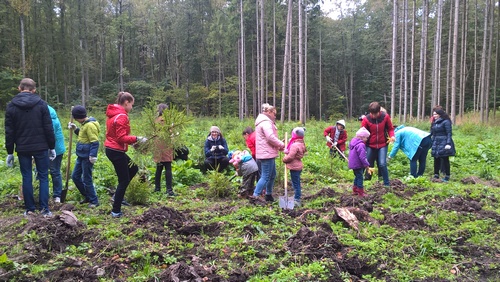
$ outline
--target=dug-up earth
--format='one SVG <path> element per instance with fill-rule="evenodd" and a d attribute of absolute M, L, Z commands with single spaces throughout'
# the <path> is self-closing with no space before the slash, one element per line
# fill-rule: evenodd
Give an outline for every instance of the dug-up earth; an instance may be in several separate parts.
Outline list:
<path fill-rule="evenodd" d="M 65 222 L 62 210 L 72 211 L 79 210 L 70 204 L 60 205 L 53 218 L 14 216 L 0 219 L 1 251 L 8 254 L 8 260 L 0 259 L 0 281 L 98 281 L 102 279 L 109 281 L 125 281 L 132 273 L 136 273 L 137 265 L 147 262 L 147 258 L 155 258 L 154 262 L 164 262 L 173 257 L 177 259 L 171 263 L 158 263 L 154 266 L 162 270 L 154 278 L 148 277 L 148 281 L 246 281 L 254 275 L 257 267 L 244 267 L 248 263 L 240 256 L 234 256 L 229 248 L 213 250 L 206 247 L 216 238 L 227 237 L 226 231 L 229 224 L 225 222 L 210 223 L 205 219 L 198 216 L 199 210 L 178 210 L 164 206 L 149 206 L 140 216 L 130 217 L 126 224 L 119 225 L 120 232 L 132 239 L 106 239 L 102 229 L 79 222 Z M 389 192 L 404 198 L 411 198 L 419 189 L 408 189 L 401 181 L 394 179 L 389 188 L 375 185 L 367 198 L 360 198 L 346 193 L 340 194 L 327 187 L 315 194 L 304 197 L 304 203 L 320 197 L 336 199 L 316 210 L 300 207 L 290 210 L 274 209 L 299 227 L 298 231 L 285 242 L 281 249 L 269 249 L 263 241 L 252 240 L 260 231 L 252 224 L 242 228 L 247 250 L 254 250 L 256 258 L 266 258 L 272 255 L 282 257 L 289 252 L 293 258 L 305 261 L 318 261 L 327 259 L 333 262 L 327 281 L 345 281 L 345 273 L 349 274 L 349 281 L 363 281 L 362 276 L 368 274 L 381 280 L 390 266 L 380 261 L 370 263 L 356 255 L 352 255 L 353 247 L 342 244 L 328 223 L 316 220 L 324 217 L 333 222 L 342 222 L 349 230 L 362 228 L 359 222 L 364 222 L 378 226 L 387 225 L 401 231 L 416 230 L 432 231 L 432 227 L 427 225 L 423 215 L 418 217 L 411 213 L 393 213 L 382 209 L 384 220 L 375 220 L 370 215 L 376 206 L 383 201 L 383 196 Z M 451 269 L 458 274 L 475 269 L 482 281 L 493 281 L 500 278 L 499 269 L 491 269 L 490 264 L 500 261 L 500 249 L 477 247 L 465 241 L 471 234 L 458 234 L 453 238 L 442 238 L 442 240 L 450 240 L 456 253 L 463 257 L 463 262 Z M 483 210 L 480 199 L 450 197 L 443 200 L 430 202 L 431 206 L 441 209 L 478 218 L 488 218 L 500 223 L 500 214 Z M 231 213 L 235 208 L 222 202 L 213 207 L 213 212 L 218 214 Z M 7 199 L 3 204 L 3 210 L 22 210 L 22 202 Z M 21 266 L 53 264 L 36 275 Z M 168 245 L 179 241 L 190 246 L 178 251 Z M 474 184 L 486 184 L 477 177 L 462 180 Z M 220 275 L 221 265 L 242 266 L 224 269 L 224 276 Z M 274 224 L 263 217 L 260 223 L 265 226 Z M 449 281 L 441 279 L 430 278 L 419 281 Z M 143 249 L 143 242 L 149 242 L 151 248 Z M 74 255 L 67 254 L 70 247 L 76 250 Z M 344 220 L 347 213 L 354 221 Z M 497 188 L 499 183 L 485 183 Z M 136 230 L 147 230 L 139 236 Z M 422 214 L 426 215 L 426 207 L 422 207 Z M 293 261 L 281 261 L 285 266 Z M 317 279 L 304 279 L 300 281 L 313 281 Z M 272 267 L 266 272 L 273 273 Z M 242 205 L 252 205 L 246 202 Z"/>

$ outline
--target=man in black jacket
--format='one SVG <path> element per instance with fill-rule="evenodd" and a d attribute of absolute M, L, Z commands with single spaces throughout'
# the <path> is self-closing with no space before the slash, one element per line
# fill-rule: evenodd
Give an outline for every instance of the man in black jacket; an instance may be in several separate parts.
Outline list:
<path fill-rule="evenodd" d="M 14 160 L 13 156 L 14 146 L 17 153 L 22 176 L 23 196 L 26 210 L 25 215 L 33 215 L 36 209 L 33 192 L 32 175 L 32 159 L 34 159 L 40 184 L 39 199 L 40 210 L 43 216 L 52 216 L 48 205 L 49 195 L 48 174 L 49 160 L 53 160 L 56 156 L 55 147 L 55 137 L 51 118 L 47 104 L 36 92 L 36 83 L 30 78 L 22 79 L 18 88 L 20 92 L 12 100 L 7 106 L 5 117 L 5 145 L 8 153 L 7 164 L 10 168 L 13 166 Z"/>

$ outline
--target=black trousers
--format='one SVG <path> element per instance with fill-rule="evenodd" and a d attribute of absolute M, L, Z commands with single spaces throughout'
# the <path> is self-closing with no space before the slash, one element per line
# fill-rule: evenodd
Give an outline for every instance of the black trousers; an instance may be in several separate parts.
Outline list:
<path fill-rule="evenodd" d="M 138 170 L 138 166 L 134 163 L 131 160 L 125 152 L 110 149 L 106 147 L 105 151 L 106 155 L 113 165 L 118 178 L 118 185 L 115 193 L 113 207 L 112 211 L 115 213 L 121 212 L 121 207 L 124 196 L 127 188 L 132 178 L 137 174 Z"/>

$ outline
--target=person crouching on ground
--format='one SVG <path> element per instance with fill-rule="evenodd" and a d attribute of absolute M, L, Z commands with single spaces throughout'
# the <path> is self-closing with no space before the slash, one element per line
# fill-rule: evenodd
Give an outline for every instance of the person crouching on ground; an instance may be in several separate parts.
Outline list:
<path fill-rule="evenodd" d="M 229 162 L 235 167 L 237 175 L 242 177 L 242 184 L 238 196 L 241 198 L 247 198 L 253 194 L 255 188 L 255 184 L 258 179 L 259 172 L 258 171 L 258 167 L 256 161 L 254 160 L 249 152 L 245 150 L 240 151 L 229 152 L 229 156 L 231 159 Z"/>
<path fill-rule="evenodd" d="M 206 158 L 204 164 L 206 170 L 216 170 L 221 173 L 229 164 L 229 158 L 227 157 L 228 151 L 227 141 L 223 137 L 220 129 L 216 126 L 212 126 L 209 133 L 204 145 L 204 150 Z"/>
<path fill-rule="evenodd" d="M 355 177 L 354 179 L 354 183 L 352 188 L 353 194 L 363 197 L 367 195 L 364 191 L 363 182 L 363 174 L 365 169 L 369 169 L 368 170 L 371 175 L 372 170 L 369 166 L 366 149 L 366 143 L 370 135 L 370 133 L 366 128 L 362 127 L 356 132 L 356 135 L 351 141 L 349 145 L 349 154 L 348 165 L 349 169 L 352 169 Z"/>
<path fill-rule="evenodd" d="M 83 106 L 79 105 L 72 108 L 72 117 L 81 124 L 81 128 L 78 128 L 75 123 L 69 122 L 67 127 L 74 132 L 78 137 L 76 149 L 77 160 L 71 177 L 77 188 L 84 198 L 80 203 L 89 203 L 89 207 L 94 208 L 100 206 L 93 182 L 93 176 L 92 174 L 94 165 L 97 160 L 97 156 L 99 147 L 99 141 L 100 125 L 94 117 L 87 117 L 87 111 Z"/>
<path fill-rule="evenodd" d="M 296 206 L 301 206 L 301 173 L 303 168 L 303 164 L 302 159 L 307 152 L 306 147 L 304 142 L 305 128 L 301 127 L 297 127 L 293 129 L 291 134 L 292 136 L 287 147 L 284 151 L 285 155 L 282 160 L 286 165 L 287 169 L 289 169 L 292 182 L 292 185 L 294 189 L 294 201 Z"/>

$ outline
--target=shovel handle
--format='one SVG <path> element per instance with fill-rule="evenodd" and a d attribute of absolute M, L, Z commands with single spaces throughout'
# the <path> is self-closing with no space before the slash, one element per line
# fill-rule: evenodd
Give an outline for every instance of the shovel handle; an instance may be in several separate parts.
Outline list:
<path fill-rule="evenodd" d="M 287 190 L 287 168 L 285 163 L 284 165 L 284 185 L 285 195 L 285 199 L 288 199 Z M 287 146 L 287 132 L 285 132 L 285 149 Z"/>
<path fill-rule="evenodd" d="M 69 136 L 68 153 L 66 169 L 66 173 L 65 174 L 66 178 L 65 183 L 65 188 L 63 188 L 67 191 L 68 189 L 70 174 L 71 161 L 72 141 L 73 133 L 73 129 L 70 129 Z M 75 120 L 74 119 L 71 113 L 70 115 L 70 121 L 71 123 Z M 71 108 L 71 112 L 72 112 L 73 108 L 73 105 Z M 63 203 L 65 199 L 62 199 Z"/>

